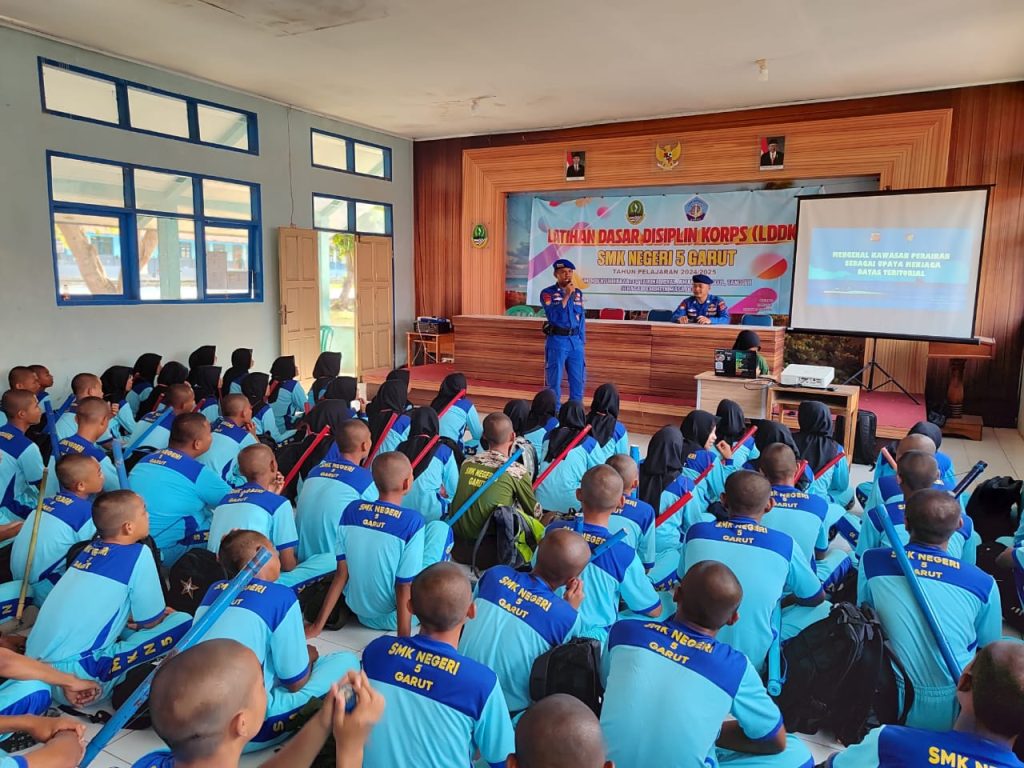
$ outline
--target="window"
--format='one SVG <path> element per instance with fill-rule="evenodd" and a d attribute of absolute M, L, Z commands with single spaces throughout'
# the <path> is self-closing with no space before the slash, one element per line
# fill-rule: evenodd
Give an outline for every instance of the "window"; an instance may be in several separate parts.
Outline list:
<path fill-rule="evenodd" d="M 260 253 L 259 185 L 205 176 L 48 153 L 55 269 L 58 304 L 131 304 L 161 302 L 256 301 L 262 300 L 262 268 Z"/>
<path fill-rule="evenodd" d="M 316 129 L 311 129 L 311 150 L 312 164 L 317 167 L 379 178 L 390 181 L 392 177 L 391 170 L 391 149 L 324 132 Z"/>
<path fill-rule="evenodd" d="M 392 208 L 390 204 L 362 201 L 320 194 L 313 194 L 313 216 L 314 228 L 336 232 L 349 232 L 357 234 L 392 235 Z"/>
<path fill-rule="evenodd" d="M 210 103 L 184 95 L 167 92 L 99 73 L 40 58 L 39 63 L 43 111 L 73 118 L 114 125 L 124 129 L 160 135 L 195 143 L 258 154 L 257 116 L 253 113 Z"/>

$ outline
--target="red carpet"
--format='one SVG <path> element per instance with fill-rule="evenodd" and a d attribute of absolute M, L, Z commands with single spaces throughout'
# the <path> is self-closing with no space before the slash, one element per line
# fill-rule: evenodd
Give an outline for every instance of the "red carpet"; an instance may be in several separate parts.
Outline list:
<path fill-rule="evenodd" d="M 924 396 L 920 394 L 915 395 L 920 404 L 916 404 L 901 392 L 874 392 L 862 391 L 860 398 L 860 409 L 873 412 L 877 415 L 879 437 L 894 438 L 903 437 L 910 428 L 919 421 L 925 420 L 927 415 Z"/>

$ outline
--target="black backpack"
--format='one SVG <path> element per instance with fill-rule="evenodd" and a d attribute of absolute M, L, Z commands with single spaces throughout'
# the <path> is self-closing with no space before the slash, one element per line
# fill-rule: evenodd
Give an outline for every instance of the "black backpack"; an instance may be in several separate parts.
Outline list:
<path fill-rule="evenodd" d="M 1014 535 L 1019 525 L 1022 506 L 1022 490 L 1024 482 L 1008 476 L 992 477 L 978 485 L 969 498 L 966 509 L 975 529 L 983 542 L 992 542 L 1001 537 Z"/>
<path fill-rule="evenodd" d="M 575 638 L 566 643 L 554 646 L 535 660 L 531 669 L 529 684 L 530 697 L 535 702 L 553 694 L 568 694 L 582 701 L 599 717 L 604 693 L 599 674 L 601 654 L 601 645 L 597 640 L 589 638 Z"/>
<path fill-rule="evenodd" d="M 867 606 L 860 608 L 850 603 L 836 603 L 828 617 L 811 625 L 782 646 L 785 681 L 777 703 L 783 715 L 786 729 L 791 732 L 814 733 L 823 728 L 833 733 L 839 742 L 846 745 L 858 743 L 871 728 L 881 724 L 903 724 L 913 703 L 913 687 L 885 639 L 879 622 L 873 611 Z M 906 686 L 903 711 L 898 713 L 898 691 L 894 669 L 899 670 Z"/>
<path fill-rule="evenodd" d="M 193 548 L 186 551 L 170 569 L 167 602 L 170 607 L 177 611 L 185 612 L 194 615 L 210 587 L 216 582 L 227 578 L 227 574 L 213 553 L 204 548 Z"/>
<path fill-rule="evenodd" d="M 530 548 L 535 550 L 537 542 L 530 525 L 526 522 L 524 514 L 516 505 L 495 507 L 481 528 L 473 547 L 470 563 L 474 575 L 478 577 L 481 572 L 495 565 L 504 565 L 517 569 L 527 565 L 517 546 L 518 536 L 523 533 Z"/>
<path fill-rule="evenodd" d="M 878 455 L 876 448 L 877 426 L 877 417 L 875 413 L 865 410 L 859 410 L 857 414 L 856 428 L 854 435 L 855 440 L 852 452 L 852 459 L 854 463 L 866 465 L 873 465 Z M 842 444 L 845 433 L 845 416 L 837 416 L 834 432 L 835 438 Z M 843 446 L 847 454 L 851 453 L 850 446 Z"/>
<path fill-rule="evenodd" d="M 333 579 L 329 576 L 306 585 L 298 594 L 298 600 L 303 617 L 309 623 L 315 623 L 318 618 L 328 591 Z M 334 631 L 341 629 L 353 616 L 342 593 L 324 625 L 325 630 Z"/>

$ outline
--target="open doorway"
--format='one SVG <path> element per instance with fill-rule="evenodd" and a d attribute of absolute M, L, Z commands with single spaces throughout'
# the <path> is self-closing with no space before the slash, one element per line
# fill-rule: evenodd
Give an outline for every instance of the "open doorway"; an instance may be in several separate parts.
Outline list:
<path fill-rule="evenodd" d="M 356 235 L 347 233 L 318 231 L 318 245 L 320 276 L 321 351 L 331 351 L 340 352 L 342 356 L 341 371 L 343 375 L 357 375 L 356 336 Z"/>

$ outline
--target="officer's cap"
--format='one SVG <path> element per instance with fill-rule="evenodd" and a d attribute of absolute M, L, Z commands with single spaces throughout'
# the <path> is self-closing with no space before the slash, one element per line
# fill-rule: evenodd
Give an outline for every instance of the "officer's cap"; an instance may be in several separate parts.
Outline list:
<path fill-rule="evenodd" d="M 566 269 L 575 271 L 576 267 L 571 261 L 564 259 L 559 259 L 554 262 L 553 266 L 553 270 Z"/>
<path fill-rule="evenodd" d="M 693 276 L 692 281 L 694 283 L 709 285 L 711 285 L 715 282 L 709 276 L 702 274 Z"/>

